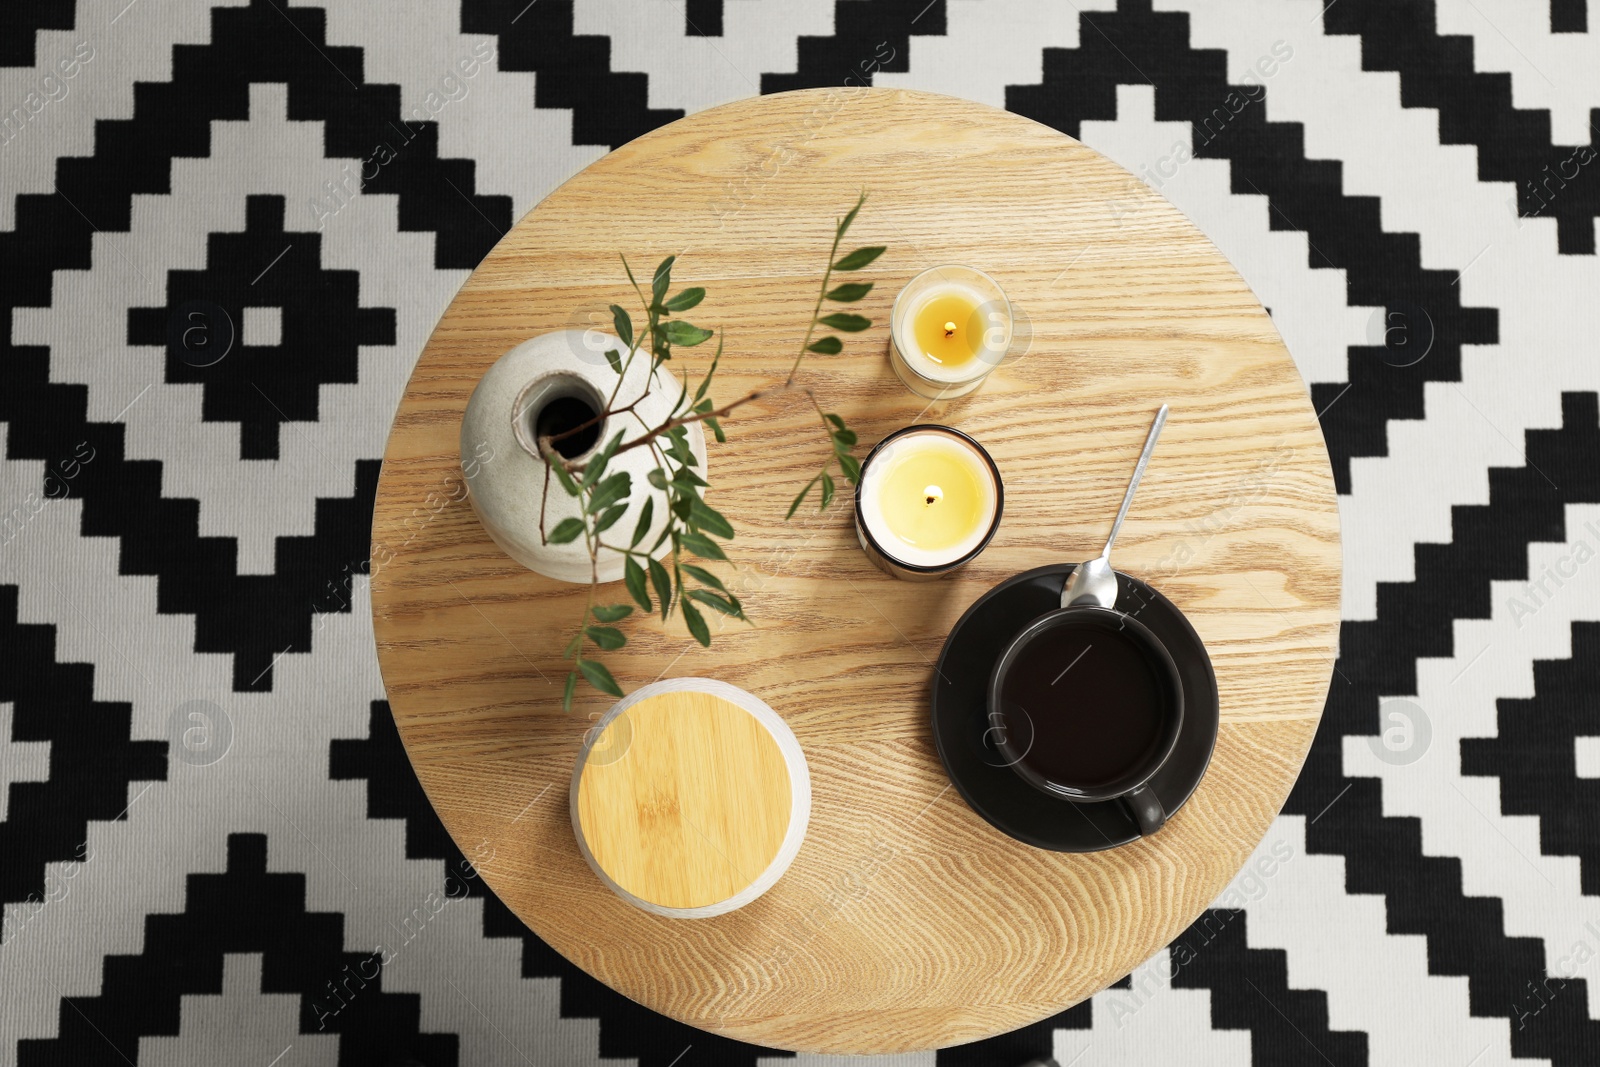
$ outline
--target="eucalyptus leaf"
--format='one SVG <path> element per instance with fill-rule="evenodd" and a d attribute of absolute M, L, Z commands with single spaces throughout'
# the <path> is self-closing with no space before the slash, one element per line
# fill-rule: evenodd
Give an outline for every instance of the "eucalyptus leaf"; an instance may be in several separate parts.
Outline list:
<path fill-rule="evenodd" d="M 686 377 L 681 383 L 680 392 L 670 411 L 675 415 L 685 408 L 688 392 Z M 675 441 L 687 437 L 687 428 L 679 424 L 668 431 L 668 436 Z"/>
<path fill-rule="evenodd" d="M 818 319 L 821 324 L 847 332 L 859 332 L 865 330 L 871 326 L 871 320 L 863 316 L 851 313 L 833 313 Z"/>
<path fill-rule="evenodd" d="M 593 490 L 586 510 L 591 514 L 596 514 L 628 497 L 631 492 L 631 477 L 628 472 L 623 471 L 605 478 Z"/>
<path fill-rule="evenodd" d="M 655 488 L 659 490 L 665 491 L 668 485 L 668 481 L 665 473 L 662 468 L 658 467 L 653 469 L 648 473 L 647 478 L 650 484 Z"/>
<path fill-rule="evenodd" d="M 667 455 L 678 461 L 679 465 L 686 467 L 697 466 L 698 462 L 693 454 L 692 450 L 685 439 L 674 436 L 670 438 L 670 443 L 665 450 Z"/>
<path fill-rule="evenodd" d="M 614 372 L 620 376 L 623 370 L 620 353 L 617 349 L 607 349 L 604 355 Z"/>
<path fill-rule="evenodd" d="M 836 239 L 842 238 L 856 217 L 866 198 L 866 193 L 862 192 L 856 204 L 838 224 L 836 230 Z"/>
<path fill-rule="evenodd" d="M 854 302 L 860 300 L 872 290 L 874 283 L 848 283 L 840 285 L 826 294 L 827 299 L 836 302 Z"/>
<path fill-rule="evenodd" d="M 861 475 L 861 463 L 853 456 L 848 454 L 840 453 L 838 459 L 844 474 L 851 484 L 859 484 Z"/>
<path fill-rule="evenodd" d="M 722 614 L 737 617 L 743 615 L 740 607 L 726 598 L 702 589 L 693 589 L 686 595 L 698 602 L 706 604 Z"/>
<path fill-rule="evenodd" d="M 707 417 L 704 421 L 711 429 L 717 442 L 722 443 L 726 443 L 726 435 L 718 419 L 714 417 Z"/>
<path fill-rule="evenodd" d="M 691 287 L 680 292 L 665 302 L 664 306 L 667 310 L 675 313 L 691 309 L 700 303 L 706 295 L 706 290 L 702 287 Z"/>
<path fill-rule="evenodd" d="M 723 350 L 723 338 L 719 335 L 718 345 L 713 360 L 695 394 L 694 400 L 697 404 L 706 394 L 711 384 L 714 375 L 720 362 L 720 358 Z"/>
<path fill-rule="evenodd" d="M 625 309 L 618 305 L 613 304 L 609 306 L 613 317 L 613 324 L 617 335 L 627 347 L 632 348 L 634 344 L 634 335 L 631 317 Z"/>
<path fill-rule="evenodd" d="M 645 570 L 639 565 L 631 555 L 624 560 L 624 580 L 630 594 L 641 609 L 647 612 L 652 611 L 652 604 L 647 590 Z"/>
<path fill-rule="evenodd" d="M 616 622 L 626 617 L 632 613 L 633 609 L 631 605 L 622 604 L 620 605 L 604 605 L 592 607 L 591 614 L 599 621 L 605 623 Z"/>
<path fill-rule="evenodd" d="M 576 662 L 578 668 L 593 687 L 612 696 L 620 697 L 624 695 L 622 690 L 609 671 L 603 664 L 595 661 L 580 659 Z"/>
<path fill-rule="evenodd" d="M 570 711 L 573 705 L 578 677 L 578 672 L 574 670 L 569 673 L 566 680 L 563 697 L 563 711 Z"/>
<path fill-rule="evenodd" d="M 619 430 L 585 466 L 583 476 L 580 484 L 583 488 L 587 488 L 594 484 L 604 473 L 607 465 L 621 443 L 623 432 Z"/>
<path fill-rule="evenodd" d="M 648 564 L 650 578 L 660 604 L 663 620 L 669 615 L 673 598 L 672 593 L 672 585 L 670 577 L 663 566 L 656 559 L 649 559 Z"/>
<path fill-rule="evenodd" d="M 791 519 L 799 507 L 806 497 L 813 485 L 819 480 L 816 476 L 809 480 L 794 499 L 785 516 L 786 520 Z"/>
<path fill-rule="evenodd" d="M 647 534 L 653 520 L 653 514 L 654 496 L 646 496 L 644 505 L 641 509 L 630 543 L 630 548 L 636 548 Z"/>
<path fill-rule="evenodd" d="M 678 535 L 680 544 L 685 548 L 704 559 L 717 560 L 726 560 L 727 558 L 723 550 L 715 541 L 701 533 L 690 531 L 683 531 Z"/>
<path fill-rule="evenodd" d="M 654 274 L 652 284 L 652 305 L 660 306 L 670 284 L 670 272 L 676 256 L 668 256 L 657 267 Z"/>
<path fill-rule="evenodd" d="M 832 413 L 827 413 L 823 417 L 834 426 L 837 430 L 842 430 L 846 429 L 846 425 L 843 419 L 839 415 Z"/>
<path fill-rule="evenodd" d="M 688 599 L 679 604 L 686 624 L 691 634 L 699 644 L 705 647 L 709 647 L 711 640 L 709 629 L 704 618 Z"/>
<path fill-rule="evenodd" d="M 819 510 L 825 510 L 832 502 L 835 492 L 835 485 L 831 476 L 827 471 L 823 471 L 820 476 L 821 488 L 821 500 Z"/>
<path fill-rule="evenodd" d="M 613 506 L 605 511 L 596 523 L 595 529 L 597 534 L 607 530 L 623 517 L 628 509 L 629 504 L 623 503 Z"/>
<path fill-rule="evenodd" d="M 841 448 L 846 449 L 855 446 L 858 440 L 856 432 L 846 429 L 833 432 L 831 436 L 836 446 L 836 450 Z"/>
<path fill-rule="evenodd" d="M 657 325 L 653 317 L 649 331 L 651 340 L 651 347 L 654 354 L 657 367 L 661 363 L 671 358 L 670 344 L 667 338 L 664 326 Z"/>
<path fill-rule="evenodd" d="M 734 528 L 723 515 L 697 497 L 691 499 L 691 521 L 702 529 L 726 540 L 734 538 Z"/>
<path fill-rule="evenodd" d="M 559 456 L 553 453 L 546 456 L 547 467 L 555 472 L 558 481 L 569 496 L 579 496 L 581 492 L 577 482 L 566 469 Z"/>
<path fill-rule="evenodd" d="M 861 269 L 872 263 L 886 250 L 886 246 L 868 246 L 854 250 L 834 264 L 832 269 L 842 271 L 852 271 Z"/>
<path fill-rule="evenodd" d="M 665 335 L 671 344 L 686 347 L 698 345 L 714 336 L 713 331 L 695 326 L 683 320 L 672 320 L 665 325 Z"/>
<path fill-rule="evenodd" d="M 649 554 L 653 556 L 668 540 L 675 533 L 673 523 L 669 520 L 663 524 L 663 529 L 649 549 Z"/>
<path fill-rule="evenodd" d="M 722 591 L 726 592 L 726 587 L 715 574 L 697 565 L 685 562 L 681 565 L 683 570 L 702 583 Z"/>
<path fill-rule="evenodd" d="M 709 483 L 693 471 L 685 467 L 680 467 L 674 474 L 673 482 L 681 486 L 690 487 L 709 487 Z"/>
<path fill-rule="evenodd" d="M 562 520 L 548 533 L 547 540 L 553 544 L 564 544 L 572 542 L 584 533 L 585 527 L 583 521 L 577 518 L 571 517 Z"/>
<path fill-rule="evenodd" d="M 627 643 L 627 638 L 620 630 L 610 626 L 586 626 L 583 631 L 601 649 L 609 651 L 619 649 Z"/>
<path fill-rule="evenodd" d="M 842 350 L 842 342 L 840 338 L 830 335 L 819 339 L 807 346 L 807 351 L 823 355 L 836 355 Z"/>

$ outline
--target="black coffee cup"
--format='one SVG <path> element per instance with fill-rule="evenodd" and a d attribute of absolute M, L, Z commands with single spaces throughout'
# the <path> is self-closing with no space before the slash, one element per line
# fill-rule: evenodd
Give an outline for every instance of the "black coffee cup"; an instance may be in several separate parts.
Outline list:
<path fill-rule="evenodd" d="M 988 690 L 989 734 L 1013 771 L 1041 792 L 1077 801 L 1122 801 L 1145 834 L 1153 834 L 1165 824 L 1166 812 L 1149 784 L 1176 747 L 1183 719 L 1183 690 L 1177 666 L 1160 640 L 1136 619 L 1112 609 L 1081 604 L 1051 611 L 1034 620 L 1013 639 L 994 666 Z"/>

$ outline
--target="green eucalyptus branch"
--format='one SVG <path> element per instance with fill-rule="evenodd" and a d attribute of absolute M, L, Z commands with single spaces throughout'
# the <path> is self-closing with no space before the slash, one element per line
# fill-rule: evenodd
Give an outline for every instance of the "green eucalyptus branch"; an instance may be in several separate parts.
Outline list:
<path fill-rule="evenodd" d="M 868 246 L 856 249 L 842 258 L 835 259 L 841 241 L 867 198 L 863 191 L 855 206 L 838 223 L 811 320 L 788 379 L 790 384 L 808 352 L 832 356 L 842 350 L 843 340 L 833 333 L 811 341 L 818 324 L 847 333 L 860 332 L 870 327 L 871 321 L 862 315 L 842 312 L 821 315 L 824 302 L 853 303 L 862 299 L 872 290 L 874 283 L 843 283 L 830 291 L 829 287 L 834 271 L 849 272 L 861 270 L 876 260 L 885 250 L 885 246 Z M 813 395 L 811 399 L 832 444 L 832 453 L 815 476 L 803 486 L 790 505 L 786 518 L 791 519 L 814 487 L 820 486 L 819 510 L 826 510 L 835 496 L 835 482 L 831 473 L 834 463 L 851 486 L 860 482 L 860 464 L 851 453 L 858 437 L 837 414 L 824 412 Z"/>
<path fill-rule="evenodd" d="M 873 283 L 845 283 L 829 289 L 833 273 L 861 270 L 882 255 L 884 246 L 862 247 L 839 258 L 839 246 L 866 199 L 865 192 L 837 224 L 816 301 L 800 350 L 785 380 L 718 406 L 709 395 L 724 348 L 720 334 L 715 355 L 692 394 L 686 372 L 668 415 L 651 427 L 636 410 L 677 350 L 704 344 L 714 333 L 678 317 L 701 304 L 706 289 L 692 286 L 669 296 L 675 255 L 666 257 L 652 273 L 648 294 L 623 256 L 622 266 L 643 310 L 644 328 L 637 330 L 631 313 L 619 305 L 610 305 L 615 332 L 627 350 L 608 349 L 605 359 L 619 378 L 601 412 L 585 422 L 537 440 L 547 466 L 546 497 L 551 472 L 565 493 L 578 502 L 580 515 L 560 520 L 544 537 L 548 544 L 567 544 L 582 538 L 591 562 L 591 581 L 583 615 L 564 653 L 573 663 L 564 687 L 563 708 L 571 710 L 580 676 L 597 690 L 620 698 L 623 691 L 597 654 L 625 647 L 628 636 L 615 625 L 639 610 L 647 614 L 659 611 L 664 623 L 676 610 L 692 637 L 704 647 L 712 641 L 705 611 L 748 622 L 741 602 L 705 564 L 728 562 L 720 541 L 732 540 L 735 531 L 728 519 L 704 501 L 703 490 L 710 488 L 689 445 L 689 427 L 702 422 L 720 443 L 727 441 L 721 419 L 757 399 L 796 390 L 805 391 L 830 439 L 831 455 L 789 508 L 789 519 L 814 486 L 821 485 L 820 508 L 825 510 L 835 497 L 834 464 L 852 485 L 859 481 L 861 463 L 850 453 L 858 439 L 838 414 L 825 412 L 810 389 L 794 382 L 806 354 L 836 355 L 844 345 L 837 333 L 816 338 L 818 326 L 846 333 L 862 332 L 872 324 L 865 316 L 842 312 L 822 313 L 825 302 L 856 303 L 872 290 Z M 646 495 L 626 544 L 612 530 L 629 511 L 634 487 L 628 471 L 607 472 L 617 456 L 637 448 L 649 448 L 656 463 L 646 477 L 655 494 Z M 619 415 L 631 415 L 645 431 L 625 444 L 621 429 L 583 462 L 561 457 L 554 444 Z M 623 582 L 632 603 L 598 604 L 598 560 L 602 549 L 623 556 Z M 617 403 L 627 372 L 641 351 L 651 358 L 645 394 L 619 407 Z M 658 500 L 666 506 L 666 520 L 659 535 L 647 546 Z"/>

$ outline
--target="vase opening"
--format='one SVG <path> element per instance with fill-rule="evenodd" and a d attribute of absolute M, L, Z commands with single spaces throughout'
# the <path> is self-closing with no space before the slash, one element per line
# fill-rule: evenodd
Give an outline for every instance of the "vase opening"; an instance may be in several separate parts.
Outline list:
<path fill-rule="evenodd" d="M 540 437 L 570 434 L 552 442 L 553 449 L 566 460 L 577 460 L 591 452 L 600 441 L 606 427 L 605 421 L 592 422 L 605 407 L 605 399 L 592 384 L 577 375 L 558 373 L 535 380 L 524 389 L 514 412 L 516 437 L 526 450 L 538 457 L 537 443 Z"/>
<path fill-rule="evenodd" d="M 546 403 L 534 417 L 535 439 L 547 435 L 555 437 L 581 427 L 577 432 L 552 442 L 557 453 L 568 459 L 574 459 L 590 450 L 599 439 L 600 424 L 593 421 L 598 412 L 585 398 L 577 396 L 565 396 L 553 399 Z"/>

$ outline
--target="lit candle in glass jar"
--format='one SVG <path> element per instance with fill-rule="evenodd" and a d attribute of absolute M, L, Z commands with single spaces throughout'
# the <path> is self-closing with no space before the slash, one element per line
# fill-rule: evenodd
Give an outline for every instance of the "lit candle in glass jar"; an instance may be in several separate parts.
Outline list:
<path fill-rule="evenodd" d="M 856 496 L 856 523 L 859 541 L 876 566 L 895 577 L 923 580 L 942 576 L 976 557 L 997 532 L 1003 506 L 1003 488 L 998 469 L 986 451 L 968 435 L 948 427 L 918 424 L 895 432 L 875 447 L 864 462 Z"/>
<path fill-rule="evenodd" d="M 948 265 L 931 268 L 914 277 L 898 295 L 891 315 L 891 360 L 901 381 L 921 396 L 938 399 L 960 396 L 975 390 L 1005 355 L 1011 341 L 1013 321 L 1010 305 L 997 283 L 985 273 L 966 266 Z"/>

